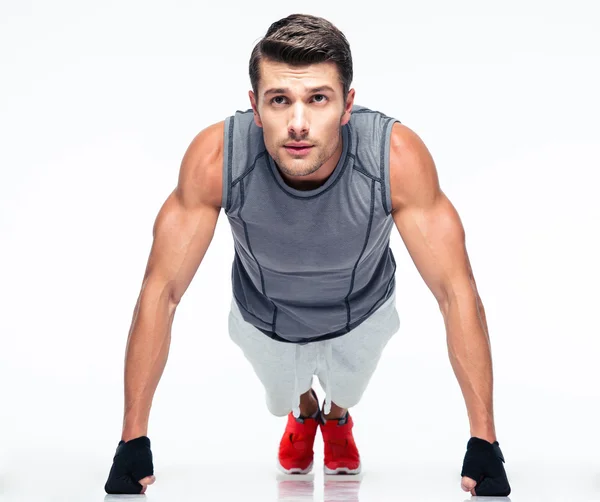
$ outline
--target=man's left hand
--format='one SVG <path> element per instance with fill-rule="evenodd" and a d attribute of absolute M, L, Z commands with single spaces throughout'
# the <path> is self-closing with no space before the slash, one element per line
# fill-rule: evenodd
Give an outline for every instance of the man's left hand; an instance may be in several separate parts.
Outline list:
<path fill-rule="evenodd" d="M 461 474 L 462 477 L 461 486 L 463 490 L 469 492 L 474 496 L 508 496 L 511 490 L 503 464 L 504 458 L 497 441 L 491 443 L 487 441 L 473 436 L 467 443 L 467 450 L 464 459 Z"/>

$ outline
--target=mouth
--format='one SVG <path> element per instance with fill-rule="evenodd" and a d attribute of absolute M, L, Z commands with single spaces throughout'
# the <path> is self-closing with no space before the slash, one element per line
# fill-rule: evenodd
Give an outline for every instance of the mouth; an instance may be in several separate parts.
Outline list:
<path fill-rule="evenodd" d="M 292 155 L 300 156 L 304 156 L 311 152 L 312 146 L 286 146 L 288 145 L 284 146 L 285 150 Z"/>

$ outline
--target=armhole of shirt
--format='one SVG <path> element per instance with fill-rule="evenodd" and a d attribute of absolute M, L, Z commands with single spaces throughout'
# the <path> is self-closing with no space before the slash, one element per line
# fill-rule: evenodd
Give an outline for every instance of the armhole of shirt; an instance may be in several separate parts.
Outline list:
<path fill-rule="evenodd" d="M 226 214 L 231 204 L 232 151 L 233 151 L 233 133 L 234 117 L 230 116 L 225 119 L 224 128 L 223 148 L 222 183 L 222 195 L 221 206 L 224 210 Z"/>
<path fill-rule="evenodd" d="M 390 156 L 391 136 L 394 123 L 401 123 L 398 119 L 387 117 L 381 117 L 384 121 L 384 128 L 382 136 L 383 140 L 381 147 L 381 176 L 384 193 L 383 201 L 385 214 L 387 215 L 391 214 L 392 208 L 390 174 Z"/>

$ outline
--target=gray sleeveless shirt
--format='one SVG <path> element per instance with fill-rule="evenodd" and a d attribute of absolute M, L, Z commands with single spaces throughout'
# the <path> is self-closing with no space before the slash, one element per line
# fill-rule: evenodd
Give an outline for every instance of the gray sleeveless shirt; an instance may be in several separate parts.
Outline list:
<path fill-rule="evenodd" d="M 303 344 L 343 336 L 366 319 L 394 293 L 396 264 L 389 242 L 392 225 L 389 176 L 389 152 L 392 124 L 398 120 L 355 104 L 349 123 L 342 127 L 343 152 L 335 170 L 321 187 L 311 190 L 296 190 L 284 181 L 273 159 L 266 150 L 262 130 L 254 122 L 252 110 L 239 111 L 225 119 L 222 208 L 228 217 L 233 236 L 235 250 L 231 277 L 234 298 L 244 319 L 266 335 L 279 341 Z"/>

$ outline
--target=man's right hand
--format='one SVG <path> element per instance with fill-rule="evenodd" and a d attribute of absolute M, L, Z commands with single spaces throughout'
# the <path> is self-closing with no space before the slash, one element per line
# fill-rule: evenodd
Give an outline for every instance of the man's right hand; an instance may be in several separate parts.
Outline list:
<path fill-rule="evenodd" d="M 146 436 L 142 436 L 126 442 L 122 440 L 118 444 L 109 475 L 105 485 L 105 490 L 107 494 L 144 494 L 148 485 L 153 484 L 155 480 L 154 473 L 150 439 Z"/>

